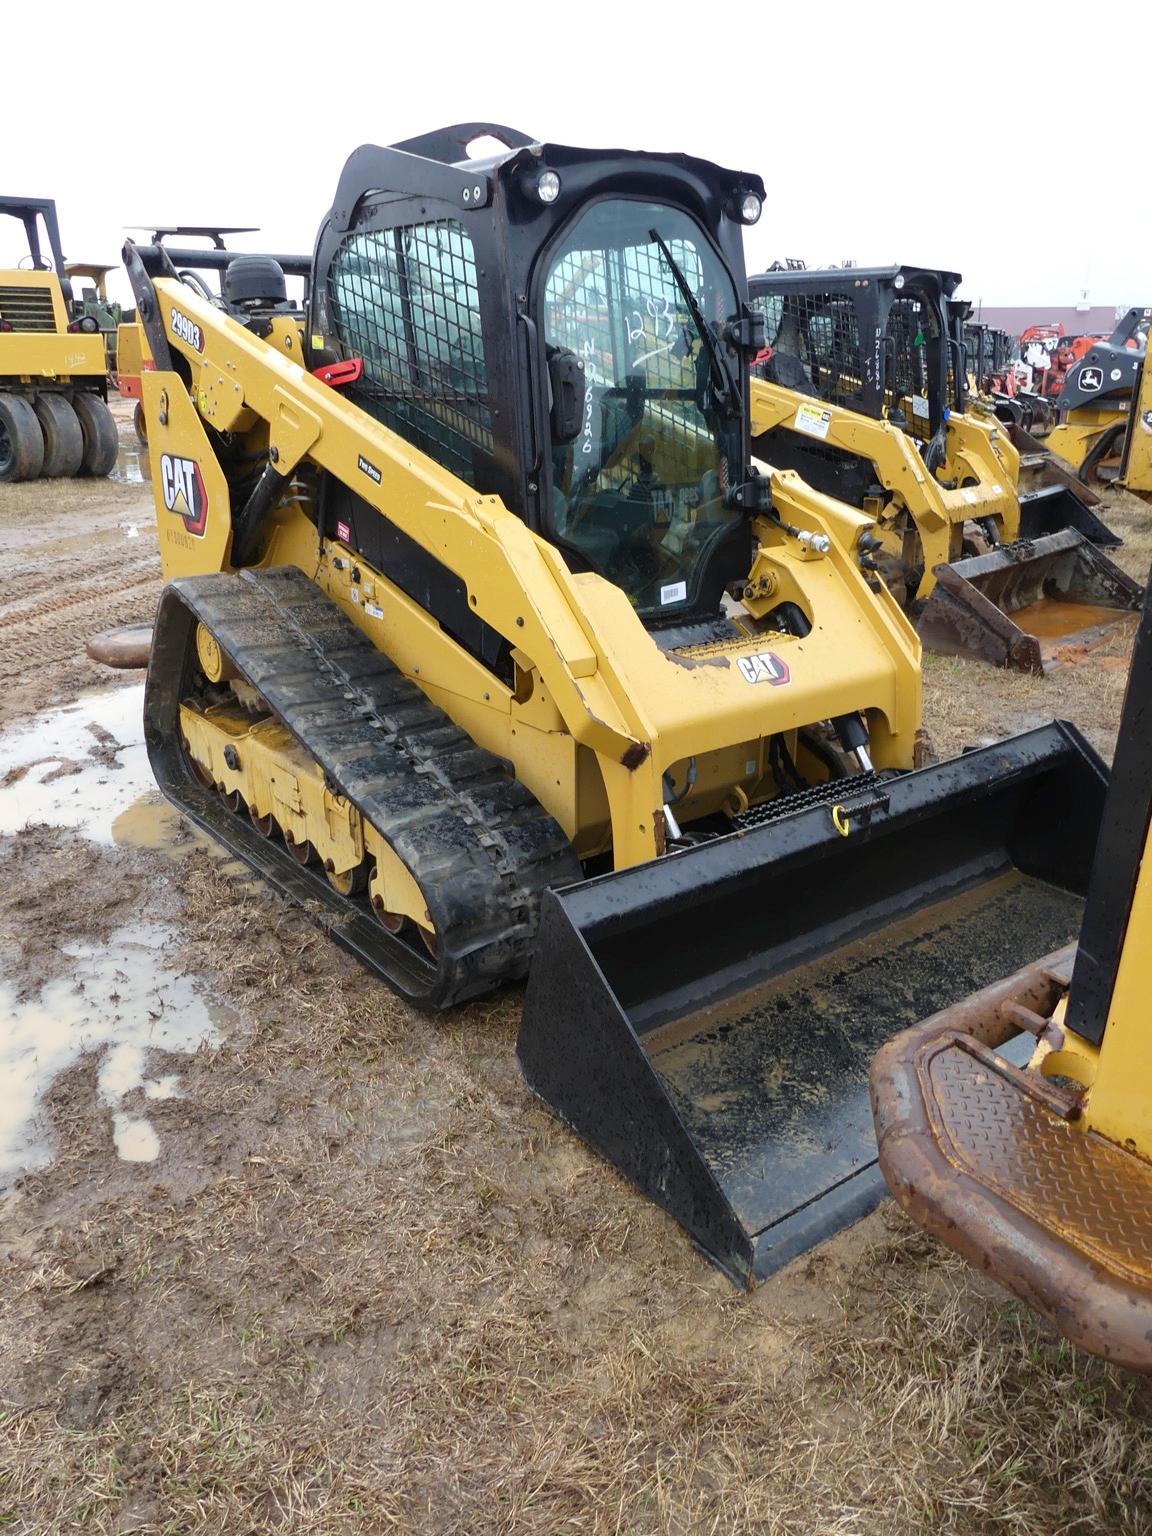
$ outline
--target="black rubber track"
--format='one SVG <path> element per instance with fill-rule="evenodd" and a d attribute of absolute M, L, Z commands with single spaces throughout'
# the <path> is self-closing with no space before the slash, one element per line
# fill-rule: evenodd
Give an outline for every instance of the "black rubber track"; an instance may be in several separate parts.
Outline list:
<path fill-rule="evenodd" d="M 183 812 L 284 892 L 309 907 L 332 935 L 415 1004 L 443 1009 L 527 974 L 543 890 L 582 879 L 581 867 L 560 827 L 500 758 L 477 746 L 370 642 L 317 585 L 295 567 L 183 578 L 168 585 L 160 600 L 148 673 L 143 720 L 149 756 L 159 787 Z M 351 800 L 406 864 L 422 890 L 437 934 L 437 956 L 382 928 L 364 898 L 341 897 L 320 874 L 298 864 L 278 839 L 265 840 L 215 792 L 197 782 L 180 739 L 179 708 L 194 682 L 196 621 L 202 622 L 242 674 L 324 770 L 330 787 Z"/>

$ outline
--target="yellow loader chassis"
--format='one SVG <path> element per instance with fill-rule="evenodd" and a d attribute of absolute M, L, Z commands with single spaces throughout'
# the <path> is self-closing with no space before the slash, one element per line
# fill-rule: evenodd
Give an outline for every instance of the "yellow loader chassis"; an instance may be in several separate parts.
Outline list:
<path fill-rule="evenodd" d="M 200 466 L 208 509 L 202 528 L 178 495 L 157 507 L 165 576 L 226 568 L 237 560 L 228 485 L 203 424 L 245 437 L 254 453 L 265 442 L 284 478 L 280 501 L 268 509 L 257 559 L 266 565 L 294 564 L 321 583 L 380 648 L 477 742 L 509 759 L 583 854 L 610 846 L 615 868 L 644 863 L 664 851 L 664 775 L 684 789 L 692 761 L 728 752 L 729 785 L 697 773 L 693 794 L 720 803 L 729 789 L 752 801 L 763 792 L 762 740 L 853 711 L 866 712 L 876 767 L 911 768 L 920 718 L 919 646 L 890 593 L 870 591 L 853 543 L 870 520 L 809 492 L 796 477 L 775 477 L 773 493 L 782 516 L 805 533 L 824 534 L 833 519 L 838 535 L 824 555 L 761 519 L 755 581 L 765 598 L 749 600 L 749 632 L 702 654 L 660 652 L 620 589 L 595 574 L 569 572 L 560 553 L 491 496 L 479 494 L 302 369 L 278 331 L 264 341 L 198 298 L 179 281 L 158 277 L 154 285 L 168 343 L 192 369 L 192 399 L 178 374 L 161 370 L 142 374 L 154 487 L 165 486 L 164 460 L 175 456 Z M 292 474 L 305 484 L 318 468 L 335 476 L 462 581 L 472 612 L 514 644 L 518 679 L 511 689 L 470 656 L 432 616 L 348 550 L 319 536 Z M 739 660 L 787 648 L 789 682 L 771 690 L 771 713 L 766 717 L 766 690 L 748 683 Z M 792 599 L 813 614 L 813 631 L 804 637 L 755 629 L 760 611 Z M 350 578 L 353 564 L 376 587 L 376 596 L 356 604 Z M 173 313 L 199 326 L 204 351 L 192 349 Z M 358 468 L 362 458 L 372 463 L 379 480 Z"/>

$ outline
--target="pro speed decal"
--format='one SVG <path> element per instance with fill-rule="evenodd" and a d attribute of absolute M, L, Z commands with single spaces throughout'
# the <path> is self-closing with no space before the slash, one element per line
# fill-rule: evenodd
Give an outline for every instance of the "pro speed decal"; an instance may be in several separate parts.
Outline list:
<path fill-rule="evenodd" d="M 197 351 L 202 353 L 204 349 L 204 339 L 201 327 L 173 306 L 170 311 L 170 319 L 173 332 L 178 337 Z"/>
<path fill-rule="evenodd" d="M 200 537 L 204 534 L 208 509 L 208 499 L 200 467 L 195 460 L 162 453 L 160 463 L 160 474 L 162 498 L 166 509 L 182 519 L 189 534 Z"/>
<path fill-rule="evenodd" d="M 790 681 L 790 671 L 788 665 L 776 654 L 771 651 L 737 658 L 737 664 L 745 680 L 750 683 L 767 683 L 773 686 L 784 686 Z"/>

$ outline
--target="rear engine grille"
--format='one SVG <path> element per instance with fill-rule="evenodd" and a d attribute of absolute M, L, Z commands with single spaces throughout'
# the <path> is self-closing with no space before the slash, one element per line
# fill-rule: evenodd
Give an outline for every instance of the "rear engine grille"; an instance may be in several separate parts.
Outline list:
<path fill-rule="evenodd" d="M 16 332 L 54 332 L 56 327 L 51 289 L 0 285 L 0 319 L 6 321 Z"/>

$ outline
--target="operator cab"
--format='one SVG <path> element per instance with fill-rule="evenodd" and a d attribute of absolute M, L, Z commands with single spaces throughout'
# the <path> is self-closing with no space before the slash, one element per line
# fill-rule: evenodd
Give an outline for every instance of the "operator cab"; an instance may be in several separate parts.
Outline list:
<path fill-rule="evenodd" d="M 933 473 L 944 463 L 947 423 L 952 411 L 965 408 L 964 353 L 950 326 L 950 305 L 961 275 L 909 266 L 765 272 L 749 280 L 751 302 L 764 316 L 769 357 L 756 366 L 765 380 L 898 427 L 915 439 L 927 466 Z M 786 427 L 772 430 L 767 456 L 776 467 L 796 469 L 812 486 L 859 506 L 876 478 L 869 466 L 834 459 L 822 442 Z"/>
<path fill-rule="evenodd" d="M 572 570 L 597 572 L 621 588 L 650 629 L 718 616 L 726 586 L 746 576 L 753 556 L 749 511 L 764 510 L 767 490 L 754 484 L 748 442 L 747 363 L 758 342 L 757 321 L 744 303 L 743 226 L 758 217 L 764 190 L 759 178 L 684 157 L 542 145 L 510 129 L 470 123 L 384 149 L 366 145 L 350 157 L 317 244 L 309 325 L 310 366 L 360 358 L 363 372 L 345 391 L 355 402 L 481 493 L 493 494 L 560 549 Z M 367 505 L 334 482 L 327 487 L 326 525 L 350 528 L 357 547 L 408 590 L 434 579 L 424 555 L 404 546 Z M 475 155 L 481 138 L 497 152 Z"/>
<path fill-rule="evenodd" d="M 73 290 L 65 269 L 55 202 L 51 199 L 15 197 L 0 197 L 0 215 L 13 218 L 23 225 L 25 252 L 14 265 L 20 270 L 56 274 L 69 316 L 73 306 Z M 0 311 L 0 327 L 9 330 L 52 330 L 55 324 L 50 305 L 38 304 L 35 292 L 25 289 L 20 293 L 6 288 L 4 293 L 7 303 Z M 0 267 L 13 264 L 0 260 Z"/>

